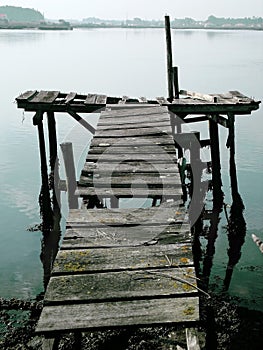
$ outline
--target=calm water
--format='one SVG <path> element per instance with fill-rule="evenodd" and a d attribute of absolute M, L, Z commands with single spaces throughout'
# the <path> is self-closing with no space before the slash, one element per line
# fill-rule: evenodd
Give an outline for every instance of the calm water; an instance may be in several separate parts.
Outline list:
<path fill-rule="evenodd" d="M 0 207 L 1 222 L 0 269 L 0 297 L 33 297 L 43 290 L 42 283 L 42 266 L 39 258 L 41 247 L 41 232 L 28 232 L 27 228 L 39 223 L 38 195 L 40 188 L 39 162 L 37 133 L 32 124 L 32 114 L 28 113 L 24 115 L 13 102 L 20 93 L 32 89 L 106 93 L 112 95 L 145 96 L 149 97 L 164 96 L 166 91 L 165 43 L 163 30 L 105 30 L 77 30 L 67 32 L 15 31 L 0 31 L 0 79 L 1 93 L 0 116 L 1 120 L 0 141 L 0 178 L 1 182 Z M 262 84 L 263 74 L 263 32 L 237 31 L 179 31 L 173 33 L 174 61 L 180 68 L 180 88 L 207 93 L 239 90 L 248 96 L 263 100 Z M 246 241 L 242 249 L 242 257 L 235 269 L 229 293 L 243 298 L 243 304 L 263 311 L 262 287 L 263 257 L 251 239 L 251 234 L 255 233 L 263 239 L 263 208 L 262 204 L 263 186 L 262 182 L 263 168 L 262 155 L 263 109 L 250 116 L 237 117 L 237 161 L 239 190 L 246 207 L 245 216 L 247 227 Z M 59 141 L 74 141 L 74 149 L 79 172 L 86 150 L 81 144 L 88 145 L 87 135 L 67 116 L 62 114 L 57 117 L 58 123 Z M 212 271 L 211 282 L 221 284 L 225 273 L 228 243 L 223 215 L 219 227 L 219 236 L 216 242 L 216 252 Z M 225 130 L 220 129 L 224 189 L 227 203 L 231 204 L 230 189 L 228 174 L 228 153 L 225 147 L 227 134 Z M 95 126 L 97 116 L 90 116 Z M 201 126 L 204 138 L 207 130 Z M 62 212 L 66 216 L 66 207 Z"/>

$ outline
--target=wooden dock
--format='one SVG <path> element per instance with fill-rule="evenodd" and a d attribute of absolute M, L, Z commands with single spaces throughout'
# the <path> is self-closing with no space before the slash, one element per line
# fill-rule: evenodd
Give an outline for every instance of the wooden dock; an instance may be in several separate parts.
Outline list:
<path fill-rule="evenodd" d="M 187 213 L 181 206 L 181 182 L 178 170 L 176 152 L 171 131 L 170 116 L 166 107 L 152 106 L 146 108 L 125 109 L 102 112 L 81 176 L 77 192 L 84 200 L 85 205 L 94 209 L 71 209 L 67 221 L 67 230 L 53 268 L 52 275 L 45 296 L 45 305 L 38 324 L 37 331 L 48 336 L 67 331 L 73 332 L 104 328 L 181 323 L 193 323 L 199 320 L 199 301 L 193 262 L 190 227 Z M 95 209 L 96 204 L 108 198 L 117 208 L 119 199 L 128 197 L 139 198 L 151 198 L 153 202 L 160 200 L 162 204 L 156 207 L 131 209 L 105 208 Z"/>
<path fill-rule="evenodd" d="M 41 192 L 43 228 L 44 239 L 58 222 L 55 218 L 60 200 L 59 179 L 57 140 L 55 114 L 64 113 L 72 117 L 91 133 L 93 137 L 79 181 L 76 182 L 72 148 L 66 143 L 62 148 L 67 176 L 67 189 L 70 209 L 64 237 L 55 260 L 49 261 L 47 266 L 53 266 L 51 277 L 45 292 L 44 305 L 36 331 L 47 338 L 43 348 L 50 349 L 56 345 L 55 338 L 66 332 L 73 332 L 76 336 L 76 348 L 80 348 L 81 333 L 85 331 L 129 327 L 184 324 L 187 328 L 199 322 L 199 298 L 192 246 L 191 226 L 197 220 L 195 231 L 195 240 L 199 239 L 200 222 L 199 218 L 204 205 L 204 184 L 200 179 L 205 166 L 200 157 L 200 148 L 209 146 L 211 150 L 213 205 L 218 214 L 223 204 L 219 139 L 219 125 L 228 129 L 227 145 L 230 155 L 230 172 L 236 180 L 235 157 L 235 122 L 238 115 L 250 114 L 259 108 L 260 103 L 235 90 L 220 94 L 204 94 L 179 89 L 178 67 L 173 67 L 170 18 L 165 16 L 166 30 L 168 87 L 168 97 L 147 98 L 113 97 L 101 94 L 80 94 L 73 92 L 66 93 L 58 91 L 27 91 L 16 98 L 18 107 L 30 112 L 34 112 L 33 123 L 38 128 L 42 184 Z M 208 124 L 210 138 L 202 141 L 198 132 L 184 134 L 182 127 L 184 123 L 204 122 Z M 187 331 L 187 348 L 193 350 L 200 349 L 197 339 L 191 331 Z M 48 169 L 43 118 L 47 114 L 50 161 Z M 96 129 L 80 114 L 100 113 L 99 123 Z M 191 178 L 188 194 L 190 201 L 189 208 L 184 207 L 182 198 L 187 196 L 185 181 L 187 168 Z M 122 201 L 127 198 L 144 201 L 143 205 L 125 208 Z M 237 180 L 231 182 L 233 191 L 238 192 Z M 190 164 L 186 164 L 185 153 L 190 150 Z M 50 182 L 53 187 L 53 204 L 50 197 Z"/>
<path fill-rule="evenodd" d="M 42 186 L 48 191 L 47 165 L 43 127 L 43 116 L 47 113 L 49 133 L 51 171 L 56 172 L 57 147 L 55 121 L 55 113 L 67 113 L 94 135 L 77 187 L 75 182 L 69 182 L 67 188 L 72 198 L 69 202 L 71 209 L 68 216 L 66 232 L 54 264 L 52 274 L 45 294 L 44 307 L 36 331 L 49 339 L 66 332 L 75 332 L 78 338 L 83 331 L 118 327 L 175 324 L 194 325 L 199 319 L 199 299 L 192 250 L 192 241 L 189 215 L 182 203 L 182 178 L 179 173 L 178 158 L 183 156 L 185 149 L 190 149 L 191 167 L 200 162 L 200 148 L 209 145 L 211 150 L 214 201 L 222 201 L 218 125 L 229 129 L 228 145 L 233 158 L 235 152 L 234 137 L 235 116 L 250 113 L 259 108 L 260 101 L 255 101 L 235 91 L 225 94 L 207 95 L 182 91 L 180 98 L 171 100 L 159 97 L 155 100 L 119 98 L 93 94 L 81 95 L 74 93 L 65 94 L 57 91 L 29 91 L 16 98 L 18 107 L 28 111 L 35 111 L 33 122 L 38 128 L 41 162 Z M 203 140 L 193 143 L 193 135 L 182 133 L 181 123 L 193 123 L 206 120 L 209 126 L 210 140 Z M 147 208 L 119 209 L 122 198 L 144 198 Z M 79 113 L 101 113 L 96 131 Z M 200 178 L 195 184 L 194 191 L 199 191 Z M 46 208 L 50 208 L 50 198 L 46 196 Z M 79 210 L 77 196 L 83 199 Z"/>

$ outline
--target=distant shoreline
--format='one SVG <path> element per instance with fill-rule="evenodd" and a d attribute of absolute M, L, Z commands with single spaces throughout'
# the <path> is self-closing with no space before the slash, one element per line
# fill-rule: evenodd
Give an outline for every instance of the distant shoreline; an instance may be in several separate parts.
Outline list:
<path fill-rule="evenodd" d="M 72 29 L 165 29 L 161 26 L 139 26 L 113 25 L 92 25 L 78 24 L 76 25 L 72 24 Z M 249 27 L 200 27 L 194 27 L 188 26 L 190 27 L 172 27 L 171 30 L 208 30 L 206 31 L 214 30 L 223 31 L 232 30 L 239 31 L 243 30 L 250 31 L 263 31 L 263 28 Z M 22 30 L 29 29 L 40 30 L 44 30 L 37 27 L 39 26 L 28 24 L 13 24 L 8 26 L 0 26 L 0 30 Z M 54 28 L 54 30 L 68 30 L 61 28 Z"/>

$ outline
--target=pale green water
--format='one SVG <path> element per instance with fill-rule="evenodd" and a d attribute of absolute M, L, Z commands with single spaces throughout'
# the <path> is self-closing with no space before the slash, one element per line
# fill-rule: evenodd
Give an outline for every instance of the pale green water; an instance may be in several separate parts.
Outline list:
<path fill-rule="evenodd" d="M 105 29 L 101 30 L 76 30 L 67 32 L 15 31 L 0 31 L 0 81 L 1 93 L 0 116 L 1 120 L 0 141 L 0 176 L 1 184 L 0 205 L 1 221 L 0 272 L 0 297 L 33 297 L 42 290 L 42 266 L 39 258 L 41 236 L 40 232 L 31 233 L 26 231 L 28 227 L 39 222 L 38 195 L 40 187 L 40 180 L 37 132 L 32 125 L 31 114 L 27 113 L 23 122 L 22 111 L 17 109 L 13 101 L 21 93 L 29 89 L 104 93 L 109 95 L 145 96 L 149 97 L 164 96 L 166 92 L 165 38 L 163 30 L 140 30 Z M 230 90 L 239 90 L 249 96 L 263 101 L 262 85 L 263 71 L 263 32 L 247 31 L 180 31 L 173 33 L 174 55 L 175 64 L 180 67 L 180 88 L 207 93 L 212 92 L 226 92 Z M 263 310 L 262 287 L 263 257 L 251 239 L 251 233 L 255 233 L 263 239 L 262 179 L 263 171 L 262 154 L 263 114 L 262 109 L 250 116 L 237 117 L 237 162 L 239 190 L 246 207 L 245 214 L 248 231 L 246 241 L 242 249 L 242 257 L 235 269 L 231 286 L 230 293 L 244 298 L 246 304 L 250 307 Z M 88 143 L 87 136 L 68 116 L 58 115 L 58 124 L 59 142 L 73 140 L 79 170 L 82 165 L 81 160 L 85 151 L 80 144 Z M 223 226 L 226 221 L 222 218 L 220 224 L 211 282 L 224 277 L 227 260 L 227 236 Z M 227 136 L 225 130 L 220 129 L 224 188 L 227 203 L 231 204 L 229 190 L 228 167 L 228 156 L 225 144 Z M 201 126 L 204 138 L 206 136 L 205 129 Z M 97 117 L 91 116 L 95 123 Z M 253 272 L 251 266 L 257 266 Z M 66 215 L 66 209 L 62 212 Z"/>

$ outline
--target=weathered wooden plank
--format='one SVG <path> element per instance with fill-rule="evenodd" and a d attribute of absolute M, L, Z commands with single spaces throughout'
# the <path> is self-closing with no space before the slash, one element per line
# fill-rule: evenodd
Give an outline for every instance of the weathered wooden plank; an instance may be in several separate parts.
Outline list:
<path fill-rule="evenodd" d="M 139 97 L 138 99 L 140 103 L 147 103 L 148 101 L 146 97 Z"/>
<path fill-rule="evenodd" d="M 165 162 L 161 163 L 152 163 L 141 161 L 112 162 L 108 162 L 97 162 L 99 163 L 91 162 L 86 162 L 82 171 L 82 175 L 88 175 L 91 173 L 95 172 L 100 175 L 104 173 L 111 174 L 115 174 L 115 175 L 123 173 L 157 173 L 155 172 L 164 173 L 178 173 L 178 168 L 177 164 L 172 164 L 172 162 L 166 163 Z"/>
<path fill-rule="evenodd" d="M 60 332 L 76 330 L 83 330 L 114 327 L 153 325 L 162 324 L 168 324 L 199 321 L 199 301 L 197 297 L 189 298 L 171 298 L 144 300 L 102 303 L 78 305 L 56 306 L 45 306 L 36 329 L 36 333 L 53 332 Z"/>
<path fill-rule="evenodd" d="M 84 104 L 88 105 L 86 104 L 95 104 L 96 102 L 97 95 L 95 94 L 88 94 L 86 99 L 84 103 Z"/>
<path fill-rule="evenodd" d="M 158 225 L 154 226 L 140 225 L 124 227 L 115 227 L 105 226 L 100 228 L 96 227 L 91 228 L 87 227 L 76 227 L 69 229 L 67 229 L 60 249 L 78 249 L 115 247 L 126 246 L 133 246 L 180 243 L 191 242 L 191 236 L 189 224 L 172 224 L 170 225 Z"/>
<path fill-rule="evenodd" d="M 159 152 L 161 154 L 165 152 L 170 154 L 172 153 L 176 153 L 176 150 L 174 145 L 159 145 L 153 144 L 149 146 L 146 145 L 142 146 L 132 146 L 132 145 L 124 147 L 125 146 L 117 146 L 116 143 L 114 147 L 110 147 L 110 145 L 106 143 L 103 144 L 103 143 L 96 147 L 91 146 L 89 152 L 89 154 L 101 154 L 105 152 L 108 154 L 132 154 L 136 153 L 136 152 L 141 154 L 148 153 L 157 153 Z"/>
<path fill-rule="evenodd" d="M 164 135 L 160 136 L 156 136 L 134 137 L 128 137 L 119 139 L 113 138 L 108 137 L 106 141 L 105 138 L 100 139 L 99 137 L 95 138 L 92 139 L 91 143 L 91 147 L 122 147 L 141 146 L 145 146 L 174 145 L 174 141 L 172 135 Z"/>
<path fill-rule="evenodd" d="M 100 116 L 104 119 L 106 118 L 127 117 L 134 117 L 138 116 L 138 117 L 147 115 L 158 114 L 163 114 L 167 115 L 168 111 L 167 107 L 157 105 L 155 106 L 145 106 L 143 109 L 140 105 L 140 107 L 131 108 L 127 108 L 127 106 L 119 107 L 118 109 L 114 110 L 107 110 L 102 112 Z"/>
<path fill-rule="evenodd" d="M 119 137 L 124 137 L 139 136 L 156 135 L 160 135 L 171 134 L 171 126 L 167 126 L 165 125 L 161 127 L 151 127 L 137 128 L 133 128 L 125 130 L 126 129 L 114 130 L 97 130 L 95 137 Z"/>
<path fill-rule="evenodd" d="M 111 118 L 101 116 L 99 121 L 98 126 L 107 125 L 111 125 L 136 124 L 144 122 L 145 123 L 167 122 L 170 122 L 170 116 L 166 113 L 158 113 L 160 114 L 155 113 L 157 114 L 146 115 L 142 115 L 136 116 L 138 115 L 126 116 L 125 117 L 119 116 L 117 117 L 115 116 Z"/>
<path fill-rule="evenodd" d="M 38 92 L 37 90 L 29 90 L 22 94 L 17 97 L 16 100 L 18 102 L 23 102 L 28 101 L 34 97 Z"/>
<path fill-rule="evenodd" d="M 111 186 L 114 187 L 126 187 L 130 186 L 141 187 L 145 187 L 145 185 L 155 187 L 163 187 L 168 186 L 181 187 L 181 181 L 179 171 L 175 176 L 171 174 L 163 174 L 159 176 L 153 176 L 146 174 L 128 174 L 112 176 L 110 173 L 108 176 L 99 175 L 94 177 L 81 176 L 78 185 L 81 187 L 92 187 L 90 186 L 107 187 Z"/>
<path fill-rule="evenodd" d="M 175 224 L 182 221 L 188 224 L 188 214 L 185 209 L 180 207 L 180 202 L 173 202 L 169 203 L 164 203 L 158 207 L 151 208 L 125 209 L 104 209 L 84 210 L 80 209 L 76 210 L 70 210 L 67 221 L 69 226 L 76 224 L 83 224 L 92 227 L 98 227 L 106 225 L 115 226 L 146 224 L 158 224 L 160 225 Z"/>
<path fill-rule="evenodd" d="M 107 99 L 107 95 L 97 95 L 96 100 L 96 104 L 106 105 Z"/>
<path fill-rule="evenodd" d="M 158 268 L 185 266 L 193 266 L 192 247 L 190 243 L 184 243 L 180 244 L 156 245 L 131 247 L 102 248 L 86 249 L 60 250 L 56 258 L 53 269 L 52 274 L 57 275 L 80 274 L 102 272 L 132 270 L 143 270 L 149 268 L 153 269 Z"/>
<path fill-rule="evenodd" d="M 165 104 L 168 105 L 171 103 L 165 98 L 163 97 L 156 97 L 157 102 L 161 105 Z"/>
<path fill-rule="evenodd" d="M 78 94 L 74 92 L 70 92 L 66 97 L 64 103 L 67 104 L 71 103 L 76 97 L 77 95 Z"/>
<path fill-rule="evenodd" d="M 110 273 L 104 273 L 81 275 L 57 276 L 52 277 L 49 284 L 46 292 L 44 301 L 46 305 L 51 305 L 55 303 L 66 304 L 74 302 L 96 302 L 108 300 L 122 300 L 127 299 L 132 300 L 140 298 L 170 297 L 197 293 L 194 267 L 186 268 L 167 268 L 160 270 L 126 271 Z"/>
<path fill-rule="evenodd" d="M 163 197 L 171 199 L 178 199 L 182 198 L 182 190 L 179 188 L 174 189 L 173 186 L 169 187 L 167 186 L 163 188 L 150 188 L 145 185 L 145 187 L 133 187 L 129 188 L 117 187 L 110 187 L 112 186 L 106 187 L 78 187 L 75 193 L 77 196 L 84 197 L 96 196 L 102 198 L 100 199 L 107 198 L 114 198 L 112 197 L 121 198 L 155 198 L 159 199 Z"/>
<path fill-rule="evenodd" d="M 198 99 L 203 101 L 214 102 L 214 96 L 209 94 L 205 94 L 191 91 L 183 90 L 181 90 L 180 93 L 182 95 L 188 96 L 193 98 L 194 99 Z"/>
<path fill-rule="evenodd" d="M 139 153 L 140 149 L 136 150 L 138 151 L 133 154 L 134 153 L 128 153 L 123 154 L 113 153 L 104 152 L 103 154 L 92 154 L 88 153 L 86 160 L 88 162 L 106 162 L 108 163 L 109 161 L 116 162 L 123 162 L 130 161 L 130 162 L 134 161 L 136 162 L 141 161 L 153 163 L 164 163 L 162 162 L 174 164 L 172 163 L 177 163 L 177 156 L 174 152 L 169 154 L 156 147 L 155 151 L 159 152 L 157 153 Z"/>
<path fill-rule="evenodd" d="M 143 121 L 134 123 L 122 124 L 115 124 L 115 123 L 107 125 L 98 125 L 97 129 L 98 131 L 105 130 L 121 130 L 125 129 L 125 130 L 137 128 L 151 128 L 162 129 L 171 126 L 170 121 L 169 119 L 168 121 L 146 122 Z"/>
<path fill-rule="evenodd" d="M 30 103 L 38 104 L 39 103 L 52 104 L 56 99 L 59 96 L 60 92 L 58 91 L 40 91 L 36 96 L 31 99 Z"/>

